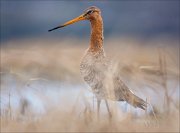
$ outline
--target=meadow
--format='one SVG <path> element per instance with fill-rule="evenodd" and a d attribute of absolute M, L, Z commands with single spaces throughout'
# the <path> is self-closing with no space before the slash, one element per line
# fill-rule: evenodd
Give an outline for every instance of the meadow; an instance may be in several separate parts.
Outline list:
<path fill-rule="evenodd" d="M 123 102 L 108 101 L 110 105 L 110 109 L 112 113 L 112 117 L 110 120 L 103 101 L 100 109 L 101 114 L 99 120 L 97 117 L 96 100 L 89 87 L 84 83 L 79 71 L 79 64 L 84 53 L 88 46 L 88 39 L 81 40 L 73 38 L 55 39 L 50 38 L 42 39 L 34 39 L 9 41 L 5 44 L 1 44 L 1 64 L 0 68 L 1 82 L 1 115 L 1 132 L 81 132 L 152 132 L 179 132 L 179 56 L 179 40 L 165 38 L 161 38 L 145 40 L 127 37 L 121 38 L 109 38 L 105 40 L 104 47 L 106 54 L 114 66 L 120 73 L 123 80 L 132 90 L 136 94 L 148 102 L 148 109 L 145 111 L 133 107 Z"/>

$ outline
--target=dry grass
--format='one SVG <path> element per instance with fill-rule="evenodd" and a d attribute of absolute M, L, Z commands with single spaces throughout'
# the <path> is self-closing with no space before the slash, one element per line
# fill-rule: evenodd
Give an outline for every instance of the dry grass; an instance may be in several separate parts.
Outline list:
<path fill-rule="evenodd" d="M 1 124 L 3 133 L 4 132 L 56 132 L 86 132 L 84 131 L 93 132 L 178 132 L 178 122 L 179 122 L 177 117 L 175 117 L 178 114 L 174 114 L 175 116 L 167 117 L 161 120 L 160 119 L 159 125 L 153 120 L 152 120 L 145 118 L 139 118 L 139 121 L 128 116 L 127 116 L 122 120 L 118 120 L 117 118 L 113 118 L 110 122 L 107 118 L 107 115 L 102 116 L 100 120 L 97 120 L 95 114 L 88 114 L 88 116 L 84 114 L 78 117 L 78 114 L 74 113 L 73 114 L 66 112 L 57 111 L 53 111 L 49 113 L 48 113 L 39 120 L 34 121 L 30 120 L 23 121 L 19 120 L 9 120 L 9 121 L 2 119 L 2 123 Z"/>
<path fill-rule="evenodd" d="M 110 104 L 114 117 L 109 121 L 106 111 L 102 108 L 102 113 L 99 121 L 96 116 L 95 105 L 89 102 L 92 98 L 90 100 L 86 97 L 83 99 L 87 102 L 83 106 L 79 104 L 78 100 L 70 104 L 66 100 L 59 98 L 60 100 L 64 100 L 63 104 L 67 111 L 64 110 L 56 104 L 56 105 L 40 92 L 37 94 L 47 106 L 45 113 L 39 114 L 33 114 L 31 111 L 31 107 L 26 99 L 20 102 L 21 106 L 17 109 L 12 109 L 11 104 L 12 100 L 9 100 L 6 109 L 1 108 L 1 131 L 4 132 L 76 132 L 82 131 L 95 132 L 160 132 L 179 132 L 179 95 L 175 95 L 179 90 L 179 48 L 178 41 L 161 39 L 157 40 L 149 41 L 136 40 L 131 38 L 122 38 L 118 39 L 110 39 L 105 42 L 105 49 L 108 56 L 112 59 L 114 64 L 118 69 L 123 79 L 132 89 L 134 91 L 145 98 L 152 104 L 153 110 L 150 108 L 147 113 L 143 112 L 139 116 L 131 112 L 131 109 L 125 112 L 123 112 L 114 102 Z M 1 80 L 1 91 L 6 91 L 8 84 L 16 85 L 15 89 L 21 90 L 27 88 L 28 85 L 37 80 L 42 80 L 48 84 L 52 81 L 56 81 L 68 84 L 82 84 L 82 80 L 79 73 L 79 63 L 84 52 L 88 44 L 87 40 L 80 41 L 80 40 L 71 39 L 57 40 L 47 39 L 45 40 L 25 40 L 10 42 L 1 46 L 1 78 L 3 79 L 8 74 L 13 76 L 20 84 L 14 84 L 9 80 Z M 9 92 L 7 97 L 11 98 L 14 92 Z M 75 99 L 81 97 L 77 95 Z M 1 99 L 1 104 L 3 103 L 3 99 Z M 25 98 L 25 96 L 19 95 Z"/>

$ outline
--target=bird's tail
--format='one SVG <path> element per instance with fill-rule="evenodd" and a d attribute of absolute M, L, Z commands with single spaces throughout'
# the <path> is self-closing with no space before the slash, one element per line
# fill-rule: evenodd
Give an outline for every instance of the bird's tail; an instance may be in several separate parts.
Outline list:
<path fill-rule="evenodd" d="M 147 106 L 147 102 L 137 96 L 132 93 L 131 92 L 130 97 L 127 101 L 128 103 L 135 107 L 138 107 L 144 110 L 146 110 Z"/>

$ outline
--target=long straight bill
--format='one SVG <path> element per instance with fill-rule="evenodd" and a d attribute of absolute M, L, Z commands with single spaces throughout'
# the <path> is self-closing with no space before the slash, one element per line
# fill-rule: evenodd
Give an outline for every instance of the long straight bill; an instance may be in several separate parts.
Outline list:
<path fill-rule="evenodd" d="M 56 27 L 52 29 L 48 30 L 49 32 L 55 30 L 66 26 L 74 23 L 82 20 L 85 20 L 85 17 L 83 13 L 81 16 L 80 14 L 80 16 L 73 19 L 67 22 L 62 25 Z"/>

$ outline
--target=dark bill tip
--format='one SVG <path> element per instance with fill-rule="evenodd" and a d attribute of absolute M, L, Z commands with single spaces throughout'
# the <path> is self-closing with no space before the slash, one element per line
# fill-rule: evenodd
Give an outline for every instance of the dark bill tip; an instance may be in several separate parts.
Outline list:
<path fill-rule="evenodd" d="M 50 32 L 57 29 L 64 27 L 64 25 L 60 26 L 59 26 L 49 30 L 47 31 Z"/>

